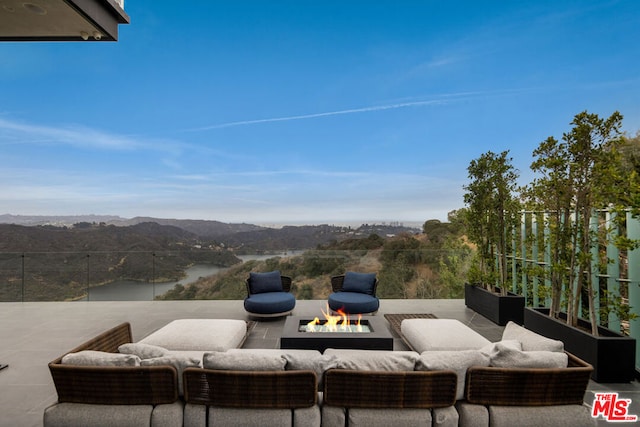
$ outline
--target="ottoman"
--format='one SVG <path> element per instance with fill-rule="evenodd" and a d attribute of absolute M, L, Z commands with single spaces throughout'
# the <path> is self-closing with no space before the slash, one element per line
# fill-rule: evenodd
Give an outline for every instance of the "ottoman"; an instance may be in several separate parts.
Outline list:
<path fill-rule="evenodd" d="M 483 347 L 491 342 L 487 339 L 459 321 L 452 319 L 407 319 L 402 321 L 401 326 L 401 331 L 406 341 L 416 352 L 421 353 L 425 351 L 475 350 Z"/>
<path fill-rule="evenodd" d="M 225 351 L 232 348 L 240 347 L 244 341 L 247 333 L 247 325 L 244 320 L 222 319 L 179 319 L 173 321 L 142 339 L 141 343 L 159 346 L 172 351 Z"/>

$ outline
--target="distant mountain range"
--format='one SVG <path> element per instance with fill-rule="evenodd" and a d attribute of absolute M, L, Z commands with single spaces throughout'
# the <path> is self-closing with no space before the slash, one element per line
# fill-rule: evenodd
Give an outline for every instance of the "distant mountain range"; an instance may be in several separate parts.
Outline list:
<path fill-rule="evenodd" d="M 28 216 L 4 214 L 0 216 L 0 224 L 10 224 L 28 226 L 71 228 L 86 228 L 112 225 L 118 227 L 129 227 L 154 223 L 160 225 L 153 232 L 158 235 L 169 233 L 175 237 L 175 230 L 180 229 L 191 235 L 191 239 L 207 243 L 214 243 L 230 249 L 234 249 L 239 253 L 253 253 L 262 251 L 296 249 L 309 249 L 328 242 L 345 238 L 377 234 L 383 237 L 407 232 L 414 233 L 422 231 L 418 228 L 405 226 L 400 223 L 364 224 L 356 228 L 323 224 L 321 225 L 285 226 L 278 229 L 243 223 L 237 224 L 208 220 L 192 220 L 139 217 L 128 219 L 117 216 L 99 215 L 53 216 Z M 25 248 L 18 250 L 30 250 Z"/>
<path fill-rule="evenodd" d="M 240 232 L 254 231 L 266 228 L 250 224 L 230 224 L 217 221 L 201 220 L 188 220 L 153 218 L 151 217 L 136 217 L 129 219 L 117 216 L 101 215 L 50 216 L 29 216 L 5 214 L 0 216 L 0 224 L 12 224 L 28 226 L 40 226 L 49 225 L 59 227 L 70 227 L 75 224 L 82 223 L 113 225 L 125 227 L 142 223 L 152 222 L 157 224 L 177 227 L 201 237 L 206 238 L 212 238 Z"/>

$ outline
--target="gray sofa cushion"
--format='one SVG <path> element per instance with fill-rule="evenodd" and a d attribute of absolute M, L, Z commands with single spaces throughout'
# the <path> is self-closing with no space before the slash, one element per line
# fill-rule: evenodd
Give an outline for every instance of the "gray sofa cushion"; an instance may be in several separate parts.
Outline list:
<path fill-rule="evenodd" d="M 140 364 L 143 366 L 161 366 L 168 365 L 173 366 L 176 368 L 178 375 L 178 389 L 179 395 L 183 395 L 183 370 L 189 367 L 202 367 L 202 359 L 186 355 L 174 354 L 142 360 Z"/>
<path fill-rule="evenodd" d="M 456 402 L 455 407 L 459 417 L 459 426 L 470 427 L 485 427 L 489 426 L 489 415 L 488 408 L 483 405 L 472 404 L 465 401 L 460 400 Z"/>
<path fill-rule="evenodd" d="M 286 370 L 312 370 L 316 375 L 319 389 L 322 389 L 324 372 L 330 369 L 338 367 L 338 360 L 336 356 L 332 355 L 327 355 L 321 354 L 313 356 L 307 356 L 293 352 L 291 353 L 285 353 L 283 356 L 286 362 Z"/>
<path fill-rule="evenodd" d="M 592 418 L 589 408 L 583 405 L 559 405 L 555 406 L 522 407 L 512 406 L 489 406 L 489 414 L 490 422 L 492 427 L 537 427 L 541 426 L 550 427 L 587 427 L 596 425 L 596 420 Z"/>
<path fill-rule="evenodd" d="M 468 368 L 472 366 L 489 366 L 490 360 L 489 355 L 479 350 L 463 350 L 461 351 L 426 351 L 421 354 L 416 364 L 416 370 L 426 371 L 443 370 L 452 370 L 456 372 L 457 376 L 457 380 L 456 399 L 459 400 L 464 398 L 466 374 Z"/>
<path fill-rule="evenodd" d="M 522 351 L 522 345 L 520 341 L 514 340 L 502 340 L 488 345 L 480 349 L 480 351 L 490 356 L 499 350 L 495 347 L 499 344 L 502 346 L 504 346 L 515 349 L 515 350 Z"/>
<path fill-rule="evenodd" d="M 566 368 L 568 364 L 568 358 L 567 354 L 563 352 L 543 351 L 521 351 L 497 342 L 495 347 L 496 351 L 491 355 L 490 366 L 505 368 Z"/>
<path fill-rule="evenodd" d="M 119 353 L 126 354 L 132 354 L 137 356 L 141 359 L 147 359 L 165 356 L 170 351 L 165 348 L 149 344 L 139 343 L 126 343 L 128 344 L 123 344 L 118 347 Z"/>
<path fill-rule="evenodd" d="M 91 366 L 140 366 L 140 358 L 134 355 L 128 354 L 113 353 L 90 350 L 86 350 L 78 352 L 65 354 L 60 362 L 64 365 Z"/>
<path fill-rule="evenodd" d="M 207 427 L 245 427 L 249 426 L 272 427 L 279 427 L 291 425 L 292 413 L 291 409 L 258 409 L 236 408 L 232 408 L 208 407 L 209 419 L 209 423 Z"/>
<path fill-rule="evenodd" d="M 253 354 L 261 356 L 278 356 L 284 358 L 285 362 L 285 370 L 310 370 L 315 372 L 318 380 L 318 387 L 321 388 L 323 374 L 326 370 L 337 367 L 337 360 L 335 356 L 325 355 L 316 350 L 302 349 L 242 349 L 229 349 L 226 353 L 230 355 L 239 354 Z"/>
<path fill-rule="evenodd" d="M 438 408 L 432 408 L 432 427 L 459 427 L 459 416 L 454 406 L 448 406 L 450 407 Z"/>
<path fill-rule="evenodd" d="M 199 427 L 206 426 L 207 414 L 207 407 L 206 405 L 186 403 L 184 408 L 183 425 L 185 427 Z"/>
<path fill-rule="evenodd" d="M 57 403 L 47 408 L 44 413 L 43 423 L 44 427 L 136 427 L 150 425 L 153 409 L 153 405 L 113 405 L 70 403 Z"/>
<path fill-rule="evenodd" d="M 234 353 L 220 352 L 206 352 L 203 358 L 203 366 L 205 369 L 228 370 L 257 371 L 284 371 L 286 363 L 285 358 L 278 354 L 262 354 L 255 352 Z"/>
<path fill-rule="evenodd" d="M 357 370 L 380 371 L 413 371 L 419 355 L 415 352 L 411 351 L 400 351 L 366 350 L 331 349 L 325 349 L 324 356 L 332 356 L 336 358 L 337 368 L 342 369 Z"/>
<path fill-rule="evenodd" d="M 320 405 L 316 405 L 306 408 L 298 408 L 293 410 L 293 426 L 298 427 L 320 427 L 322 423 Z"/>
<path fill-rule="evenodd" d="M 432 415 L 430 409 L 383 409 L 361 408 L 354 408 L 347 411 L 347 426 L 352 427 L 388 426 L 399 427 L 415 427 L 419 426 L 432 427 Z"/>
<path fill-rule="evenodd" d="M 503 332 L 502 340 L 516 340 L 521 342 L 523 351 L 549 351 L 564 352 L 564 345 L 562 341 L 551 339 L 543 336 L 527 329 L 511 321 L 507 323 Z"/>
<path fill-rule="evenodd" d="M 162 404 L 154 406 L 154 408 L 151 417 L 151 427 L 182 427 L 183 423 L 184 405 L 183 401 L 179 400 L 171 404 Z"/>

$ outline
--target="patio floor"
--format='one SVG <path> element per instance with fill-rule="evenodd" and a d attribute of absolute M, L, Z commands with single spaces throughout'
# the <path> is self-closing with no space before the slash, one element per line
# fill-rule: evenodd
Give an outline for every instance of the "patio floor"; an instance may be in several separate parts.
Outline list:
<path fill-rule="evenodd" d="M 43 410 L 58 398 L 46 364 L 50 361 L 99 333 L 125 321 L 131 322 L 134 340 L 138 340 L 173 320 L 183 318 L 215 318 L 248 319 L 241 300 L 225 301 L 209 301 L 47 302 L 0 303 L 0 362 L 10 366 L 0 371 L 0 427 L 19 426 L 24 427 L 41 426 Z M 381 308 L 377 315 L 381 317 L 386 313 L 431 313 L 440 318 L 448 318 L 460 320 L 490 340 L 497 341 L 501 338 L 503 328 L 494 324 L 466 307 L 463 300 L 385 300 L 381 300 Z M 285 318 L 259 321 L 243 346 L 250 348 L 277 348 Z M 629 413 L 640 415 L 640 384 L 636 381 L 629 384 L 599 384 L 591 381 L 584 401 L 591 405 L 594 393 L 600 391 L 616 391 L 622 398 L 633 399 Z M 297 301 L 294 314 L 302 316 L 317 316 L 326 306 L 326 301 L 322 300 Z M 399 339 L 394 339 L 394 349 L 404 350 L 407 346 Z M 608 425 L 603 419 L 599 424 Z"/>

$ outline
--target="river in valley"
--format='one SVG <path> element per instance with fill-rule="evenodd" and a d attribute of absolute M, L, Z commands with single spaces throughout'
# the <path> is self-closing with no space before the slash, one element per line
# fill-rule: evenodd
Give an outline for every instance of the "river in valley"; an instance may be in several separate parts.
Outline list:
<path fill-rule="evenodd" d="M 157 283 L 133 281 L 131 280 L 120 280 L 103 285 L 90 288 L 87 297 L 81 300 L 98 301 L 149 301 L 153 300 L 158 296 L 174 288 L 175 284 L 181 284 L 185 286 L 198 280 L 197 278 L 211 276 L 227 269 L 224 267 L 220 267 L 207 264 L 198 264 L 189 268 L 185 271 L 186 277 L 177 281 Z M 243 262 L 254 260 L 264 260 L 278 256 L 291 256 L 300 254 L 304 251 L 289 251 L 284 253 L 265 255 L 242 255 L 238 256 Z"/>

